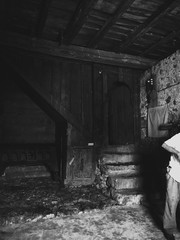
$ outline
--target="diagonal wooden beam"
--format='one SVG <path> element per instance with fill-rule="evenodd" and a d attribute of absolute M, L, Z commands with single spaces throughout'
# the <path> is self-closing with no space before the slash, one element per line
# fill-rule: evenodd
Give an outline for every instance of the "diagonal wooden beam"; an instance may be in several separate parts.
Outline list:
<path fill-rule="evenodd" d="M 36 24 L 35 35 L 37 37 L 41 37 L 45 24 L 48 14 L 48 10 L 50 5 L 52 1 L 53 0 L 41 0 L 40 9 L 38 16 L 37 25 Z"/>
<path fill-rule="evenodd" d="M 148 48 L 141 54 L 139 55 L 142 56 L 143 56 L 148 53 L 159 45 L 164 43 L 167 42 L 180 34 L 180 31 L 175 32 L 174 30 L 173 32 L 172 32 L 165 37 L 161 38 L 160 40 L 153 44 Z"/>
<path fill-rule="evenodd" d="M 96 47 L 97 44 L 104 36 L 109 30 L 111 27 L 124 13 L 135 0 L 123 0 L 119 6 L 118 7 L 114 15 L 108 19 L 101 29 L 101 30 L 97 32 L 97 33 L 92 40 L 88 43 L 88 47 Z"/>
<path fill-rule="evenodd" d="M 79 3 L 78 7 L 77 7 L 75 12 L 73 16 L 67 26 L 64 32 L 63 41 L 64 44 L 70 44 L 76 36 L 83 25 L 90 11 L 94 5 L 99 0 L 81 0 Z"/>
<path fill-rule="evenodd" d="M 136 29 L 136 31 L 129 36 L 128 36 L 126 41 L 120 46 L 119 51 L 123 51 L 138 38 L 142 35 L 149 31 L 159 20 L 161 18 L 174 6 L 174 2 L 177 0 L 166 0 L 164 4 L 159 7 L 157 11 L 150 16 L 147 20 Z"/>
<path fill-rule="evenodd" d="M 26 74 L 23 72 L 21 67 L 15 62 L 9 57 L 1 51 L 1 56 L 0 61 L 9 67 L 10 71 L 12 71 L 13 75 L 18 77 L 14 77 L 14 81 L 21 87 L 25 94 L 31 98 L 48 116 L 57 123 L 65 123 L 66 121 L 74 126 L 87 141 L 90 137 L 90 134 L 88 130 L 84 128 L 82 122 L 81 122 L 75 118 L 73 114 L 66 109 L 62 104 L 58 104 L 50 98 L 49 97 L 47 91 L 40 86 L 37 82 L 33 82 L 30 77 L 30 76 Z"/>

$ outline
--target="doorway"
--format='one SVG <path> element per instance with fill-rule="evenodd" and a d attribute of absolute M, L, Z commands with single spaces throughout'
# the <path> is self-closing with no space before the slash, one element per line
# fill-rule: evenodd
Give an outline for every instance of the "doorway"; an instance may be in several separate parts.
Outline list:
<path fill-rule="evenodd" d="M 108 131 L 109 145 L 121 145 L 134 143 L 134 110 L 132 96 L 131 89 L 126 83 L 116 81 L 113 85 L 108 94 Z"/>

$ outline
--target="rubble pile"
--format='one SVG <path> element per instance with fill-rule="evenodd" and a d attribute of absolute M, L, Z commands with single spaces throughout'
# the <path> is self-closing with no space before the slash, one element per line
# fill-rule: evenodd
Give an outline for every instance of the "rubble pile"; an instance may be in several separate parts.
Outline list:
<path fill-rule="evenodd" d="M 10 179 L 6 179 L 1 176 L 0 183 L 0 225 L 7 225 L 13 223 L 17 223 L 30 221 L 39 217 L 55 217 L 61 214 L 67 215 L 93 209 L 101 209 L 107 206 L 116 205 L 116 202 L 111 199 L 107 196 L 103 194 L 101 190 L 94 185 L 82 186 L 74 187 L 76 186 L 70 186 L 60 187 L 60 184 L 58 182 L 54 182 L 51 178 L 34 178 Z"/>

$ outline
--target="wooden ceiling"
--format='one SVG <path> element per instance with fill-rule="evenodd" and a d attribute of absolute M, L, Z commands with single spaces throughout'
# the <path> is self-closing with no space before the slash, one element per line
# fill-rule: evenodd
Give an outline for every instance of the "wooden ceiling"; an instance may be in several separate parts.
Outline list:
<path fill-rule="evenodd" d="M 32 39 L 47 40 L 54 43 L 59 46 L 79 47 L 119 54 L 126 54 L 148 59 L 158 61 L 168 56 L 180 48 L 180 0 L 1 0 L 0 7 L 1 15 L 0 13 L 1 37 L 0 45 L 8 34 L 12 34 L 11 44 L 17 39 L 12 36 L 24 36 Z"/>

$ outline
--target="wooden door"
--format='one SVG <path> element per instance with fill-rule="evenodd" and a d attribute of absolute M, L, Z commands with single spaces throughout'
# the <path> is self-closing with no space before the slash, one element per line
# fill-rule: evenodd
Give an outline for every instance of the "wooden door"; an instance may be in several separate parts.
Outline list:
<path fill-rule="evenodd" d="M 88 185 L 93 183 L 94 179 L 95 166 L 94 159 L 94 152 L 93 148 L 84 146 L 82 147 L 73 147 L 73 151 L 71 156 L 69 156 L 67 166 L 66 176 L 66 180 L 65 182 L 66 184 L 77 185 Z"/>
<path fill-rule="evenodd" d="M 134 141 L 134 115 L 133 106 L 132 95 L 130 87 L 126 84 L 122 82 L 115 82 L 112 88 L 109 92 L 108 105 L 108 126 L 109 144 L 112 145 L 119 145 L 133 143 Z"/>

